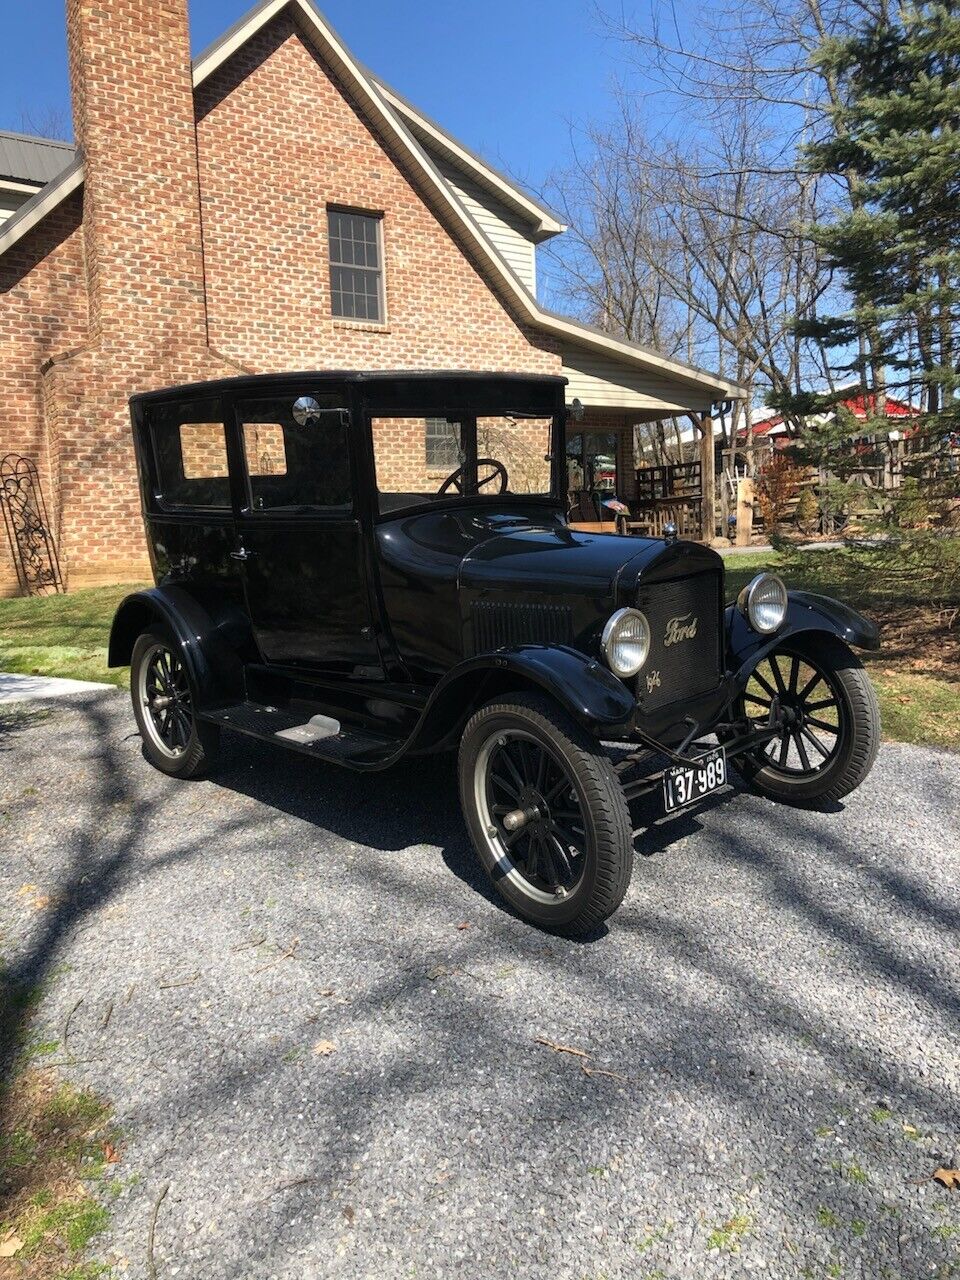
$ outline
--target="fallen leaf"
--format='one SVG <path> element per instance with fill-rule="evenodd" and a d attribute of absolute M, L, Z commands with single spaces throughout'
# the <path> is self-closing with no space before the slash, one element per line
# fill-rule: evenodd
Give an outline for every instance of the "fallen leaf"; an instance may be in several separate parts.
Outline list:
<path fill-rule="evenodd" d="M 938 1167 L 931 1176 L 932 1179 L 947 1189 L 960 1189 L 960 1170 Z"/>
<path fill-rule="evenodd" d="M 900 696 L 896 699 L 899 704 L 904 705 L 910 705 L 913 701 L 912 697 L 908 696 Z"/>
<path fill-rule="evenodd" d="M 471 924 L 467 921 L 464 921 L 456 925 L 457 931 L 463 931 L 467 930 L 471 928 Z"/>
<path fill-rule="evenodd" d="M 10 1258 L 15 1256 L 23 1247 L 23 1240 L 13 1233 L 9 1233 L 3 1240 L 0 1240 L 0 1258 Z"/>
<path fill-rule="evenodd" d="M 35 893 L 37 890 L 37 885 L 32 883 L 24 883 L 18 891 L 18 896 L 24 896 Z"/>
<path fill-rule="evenodd" d="M 341 1210 L 346 1221 L 351 1224 L 354 1222 L 355 1216 L 355 1211 L 352 1206 L 348 1205 Z"/>
<path fill-rule="evenodd" d="M 534 1042 L 550 1049 L 555 1052 L 570 1054 L 580 1058 L 587 1059 L 591 1056 L 588 1052 L 575 1047 L 563 1045 L 543 1037 L 534 1037 Z"/>
<path fill-rule="evenodd" d="M 916 1135 L 918 1131 L 915 1127 L 909 1124 L 904 1123 L 902 1127 L 904 1133 L 912 1135 Z"/>
<path fill-rule="evenodd" d="M 337 1051 L 337 1047 L 336 1043 L 328 1040 L 318 1040 L 313 1047 L 313 1053 L 318 1056 L 329 1056 Z"/>
<path fill-rule="evenodd" d="M 111 1164 L 116 1163 L 121 1159 L 115 1147 L 109 1142 L 102 1143 L 102 1151 L 105 1162 Z"/>

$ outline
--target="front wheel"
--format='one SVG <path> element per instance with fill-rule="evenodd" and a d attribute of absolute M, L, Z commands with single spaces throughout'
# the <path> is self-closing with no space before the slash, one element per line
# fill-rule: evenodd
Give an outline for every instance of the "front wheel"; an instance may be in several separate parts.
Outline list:
<path fill-rule="evenodd" d="M 739 714 L 759 726 L 766 722 L 775 699 L 786 716 L 782 733 L 756 751 L 737 758 L 731 763 L 755 791 L 781 802 L 807 808 L 828 807 L 861 785 L 873 765 L 880 742 L 880 715 L 873 687 L 859 659 L 837 637 L 818 635 L 787 640 L 759 663 L 751 674 L 739 704 Z"/>
<path fill-rule="evenodd" d="M 632 826 L 620 782 L 600 744 L 589 737 L 550 699 L 537 695 L 518 694 L 483 707 L 466 725 L 459 753 L 459 782 L 462 807 L 475 850 L 498 891 L 520 915 L 541 927 L 575 937 L 593 931 L 620 906 L 631 878 L 633 855 Z"/>

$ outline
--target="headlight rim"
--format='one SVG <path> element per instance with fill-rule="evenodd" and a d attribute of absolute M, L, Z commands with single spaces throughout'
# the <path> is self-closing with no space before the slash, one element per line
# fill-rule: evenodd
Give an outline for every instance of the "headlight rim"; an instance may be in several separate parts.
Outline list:
<path fill-rule="evenodd" d="M 741 590 L 737 602 L 738 609 L 746 619 L 751 628 L 759 634 L 766 636 L 775 634 L 783 626 L 786 619 L 789 597 L 785 584 L 779 575 L 766 571 L 761 571 Z M 783 610 L 779 620 L 772 628 L 759 625 L 753 614 L 753 601 L 761 585 L 769 581 L 775 582 L 779 587 L 783 597 Z"/>
<path fill-rule="evenodd" d="M 648 618 L 641 610 L 631 607 L 622 607 L 611 614 L 604 626 L 601 636 L 601 650 L 608 669 L 620 679 L 626 680 L 637 676 L 648 661 L 652 646 L 652 630 Z M 626 617 L 638 617 L 641 621 L 646 639 L 642 660 L 628 670 L 620 670 L 615 666 L 611 656 L 616 630 Z"/>

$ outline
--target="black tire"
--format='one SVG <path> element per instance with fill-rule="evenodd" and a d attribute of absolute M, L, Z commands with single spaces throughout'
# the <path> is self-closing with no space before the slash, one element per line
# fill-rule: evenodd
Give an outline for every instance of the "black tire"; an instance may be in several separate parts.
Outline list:
<path fill-rule="evenodd" d="M 469 721 L 462 737 L 458 764 L 461 805 L 474 848 L 498 892 L 520 916 L 545 929 L 572 937 L 591 933 L 619 907 L 629 884 L 633 863 L 632 824 L 619 780 L 604 750 L 549 698 L 534 694 L 515 694 L 482 707 Z M 519 832 L 508 832 L 501 819 L 524 811 L 532 815 Z M 523 792 L 514 775 L 527 776 L 534 780 Z M 519 798 L 527 792 L 528 809 L 523 810 Z M 500 811 L 516 802 L 517 808 L 505 815 Z"/>
<path fill-rule="evenodd" d="M 774 652 L 779 668 L 759 666 L 750 680 L 765 679 L 768 686 L 786 685 L 786 702 L 802 713 L 793 727 L 763 751 L 734 758 L 731 763 L 754 791 L 777 801 L 805 809 L 829 808 L 863 783 L 873 765 L 880 744 L 880 716 L 874 689 L 858 657 L 835 636 L 819 634 L 787 641 Z M 764 717 L 762 684 L 748 684 L 746 699 L 741 700 L 739 711 L 761 722 Z M 820 759 L 813 750 L 815 737 L 829 753 Z M 813 678 L 811 671 L 819 675 L 805 698 L 798 696 Z M 827 698 L 832 699 L 836 709 L 827 709 Z M 819 717 L 829 716 L 830 730 Z M 820 714 L 811 720 L 813 709 Z M 802 756 L 797 743 L 803 744 Z"/>
<path fill-rule="evenodd" d="M 183 660 L 179 644 L 167 628 L 157 624 L 139 636 L 133 648 L 130 687 L 134 713 L 140 733 L 145 757 L 160 771 L 177 778 L 190 779 L 204 776 L 215 761 L 219 746 L 219 727 L 198 720 L 195 715 L 196 693 Z M 162 711 L 154 710 L 158 697 L 167 699 Z"/>

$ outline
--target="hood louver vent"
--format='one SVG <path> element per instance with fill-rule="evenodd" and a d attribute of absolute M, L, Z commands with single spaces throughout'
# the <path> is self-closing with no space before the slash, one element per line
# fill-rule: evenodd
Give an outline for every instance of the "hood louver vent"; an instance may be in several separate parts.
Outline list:
<path fill-rule="evenodd" d="M 533 643 L 571 645 L 573 640 L 572 611 L 567 607 L 550 605 L 477 602 L 473 606 L 472 613 L 474 654 L 518 644 Z"/>

